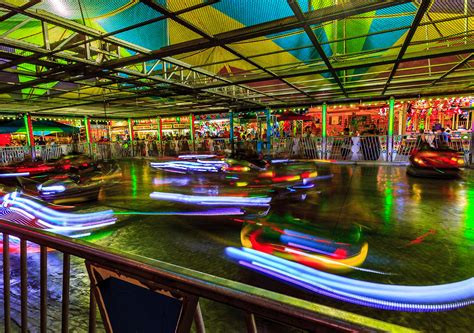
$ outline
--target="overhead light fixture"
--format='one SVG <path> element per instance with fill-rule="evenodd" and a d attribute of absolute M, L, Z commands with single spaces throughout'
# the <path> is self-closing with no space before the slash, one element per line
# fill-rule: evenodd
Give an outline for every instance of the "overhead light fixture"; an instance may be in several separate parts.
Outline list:
<path fill-rule="evenodd" d="M 71 13 L 66 6 L 65 2 L 61 0 L 49 0 L 49 1 L 51 4 L 51 8 L 60 15 L 62 16 L 66 16 L 66 17 L 71 15 Z"/>

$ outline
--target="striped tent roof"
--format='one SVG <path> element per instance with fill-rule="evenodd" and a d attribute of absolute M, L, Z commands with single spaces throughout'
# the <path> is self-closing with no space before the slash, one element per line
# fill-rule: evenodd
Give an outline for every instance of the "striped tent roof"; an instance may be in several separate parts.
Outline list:
<path fill-rule="evenodd" d="M 386 1 L 352 0 L 118 0 L 103 1 L 88 0 L 1 1 L 0 35 L 0 102 L 2 112 L 31 112 L 41 114 L 57 114 L 117 117 L 140 117 L 195 112 L 224 111 L 230 108 L 253 109 L 314 105 L 324 101 L 338 102 L 422 95 L 468 94 L 473 91 L 473 63 L 474 2 L 467 0 L 390 0 Z"/>

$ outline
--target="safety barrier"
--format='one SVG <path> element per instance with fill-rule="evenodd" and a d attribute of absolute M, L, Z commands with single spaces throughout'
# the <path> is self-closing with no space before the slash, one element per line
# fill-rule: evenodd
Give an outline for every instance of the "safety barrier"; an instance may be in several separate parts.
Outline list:
<path fill-rule="evenodd" d="M 8 333 L 12 331 L 12 312 L 22 332 L 33 331 L 45 332 L 56 331 L 68 332 L 72 330 L 94 332 L 96 327 L 97 298 L 101 283 L 93 278 L 90 286 L 88 315 L 82 314 L 88 320 L 87 327 L 72 327 L 70 319 L 70 291 L 79 288 L 88 288 L 83 285 L 71 285 L 71 267 L 77 273 L 77 265 L 81 265 L 80 259 L 85 260 L 91 277 L 91 267 L 97 267 L 103 271 L 109 271 L 126 281 L 137 281 L 140 286 L 153 291 L 164 290 L 169 296 L 178 294 L 183 298 L 194 298 L 195 306 L 191 308 L 184 305 L 180 317 L 187 317 L 194 322 L 196 332 L 200 333 L 205 332 L 205 324 L 199 304 L 201 300 L 210 308 L 219 303 L 232 307 L 232 312 L 239 311 L 244 319 L 243 323 L 232 323 L 233 327 L 247 327 L 247 332 L 256 332 L 256 317 L 262 326 L 262 319 L 274 321 L 297 328 L 315 331 L 347 332 L 372 331 L 404 331 L 402 327 L 269 291 L 237 282 L 213 276 L 160 261 L 148 259 L 105 248 L 88 242 L 71 239 L 21 225 L 1 221 L 0 226 L 3 242 L 3 262 L 2 266 L 3 286 L 4 330 Z M 39 262 L 39 327 L 35 327 L 29 315 L 29 298 L 37 295 L 38 290 L 30 290 L 36 285 L 28 283 L 28 277 L 38 272 L 36 264 L 28 252 L 33 243 L 40 248 L 37 258 Z M 49 293 L 53 282 L 60 284 L 60 300 L 61 311 L 51 311 L 51 305 L 58 301 Z M 54 277 L 49 271 L 48 260 L 62 261 L 62 274 L 56 271 Z M 13 239 L 19 243 L 19 251 L 10 252 Z M 99 306 L 104 320 L 104 306 Z M 20 302 L 11 302 L 16 297 L 20 298 Z M 74 323 L 85 324 L 83 319 Z M 225 318 L 212 318 L 223 322 Z M 127 312 L 120 316 L 130 316 Z M 13 288 L 20 289 L 12 293 Z M 59 280 L 58 274 L 63 275 Z M 190 330 L 177 330 L 181 332 Z"/>
<path fill-rule="evenodd" d="M 433 147 L 438 147 L 442 144 L 463 154 L 466 165 L 472 165 L 474 148 L 473 136 L 470 132 L 458 137 L 444 138 L 430 134 L 424 135 L 397 135 L 390 137 L 383 135 L 355 136 L 338 136 L 328 137 L 324 140 L 320 137 L 273 138 L 268 146 L 266 142 L 256 140 L 248 141 L 235 140 L 233 145 L 229 139 L 213 139 L 181 140 L 151 141 L 139 140 L 131 142 L 102 142 L 90 144 L 85 143 L 53 146 L 42 146 L 36 148 L 36 157 L 45 160 L 54 159 L 72 152 L 76 152 L 88 155 L 95 159 L 107 160 L 134 157 L 171 157 L 191 153 L 208 153 L 226 155 L 230 155 L 233 149 L 235 156 L 247 156 L 259 154 L 277 157 L 311 159 L 328 159 L 338 161 L 356 161 L 406 163 L 411 153 L 420 146 L 421 142 L 426 142 Z M 2 147 L 0 151 L 0 164 L 6 164 L 23 160 L 30 155 L 30 147 Z"/>
<path fill-rule="evenodd" d="M 28 146 L 14 146 L 12 147 L 0 147 L 0 164 L 8 164 L 25 160 L 26 157 L 31 155 L 31 152 Z"/>
<path fill-rule="evenodd" d="M 463 154 L 466 165 L 472 164 L 473 148 L 474 150 L 471 133 L 467 133 L 460 137 L 451 138 L 447 141 L 436 135 L 396 135 L 392 137 L 392 145 L 390 149 L 389 144 L 389 137 L 385 135 L 355 136 L 357 137 L 345 136 L 339 136 L 327 137 L 325 146 L 321 137 L 291 138 L 285 138 L 273 139 L 270 155 L 276 157 L 303 158 L 312 159 L 329 159 L 339 161 L 362 161 L 385 162 L 408 162 L 410 154 L 416 149 L 420 147 L 421 143 L 425 141 L 434 148 L 438 148 L 444 141 L 444 145 Z"/>

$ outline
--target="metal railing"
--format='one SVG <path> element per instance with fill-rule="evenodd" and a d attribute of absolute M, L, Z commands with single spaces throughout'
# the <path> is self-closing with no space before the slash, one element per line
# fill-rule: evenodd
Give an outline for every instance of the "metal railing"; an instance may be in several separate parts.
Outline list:
<path fill-rule="evenodd" d="M 327 137 L 325 146 L 323 146 L 323 141 L 321 137 L 288 138 L 272 139 L 271 156 L 280 157 L 318 159 L 329 159 L 339 161 L 362 161 L 385 162 L 408 162 L 410 154 L 416 149 L 420 147 L 421 143 L 425 141 L 434 148 L 439 148 L 442 142 L 441 138 L 434 135 L 418 135 L 395 135 L 392 140 L 393 144 L 390 150 L 388 146 L 388 136 L 384 135 L 358 136 L 354 137 L 348 136 L 339 136 Z M 471 134 L 469 133 L 460 138 L 452 137 L 447 142 L 444 138 L 444 145 L 463 154 L 466 165 L 472 164 L 473 146 Z"/>
<path fill-rule="evenodd" d="M 0 164 L 8 164 L 25 160 L 25 158 L 31 154 L 29 147 L 25 146 L 14 146 L 12 147 L 0 147 Z"/>
<path fill-rule="evenodd" d="M 250 141 L 235 141 L 232 146 L 230 139 L 212 139 L 182 140 L 151 141 L 139 140 L 131 142 L 108 142 L 87 144 L 87 143 L 52 146 L 42 146 L 36 148 L 36 157 L 47 161 L 72 152 L 79 152 L 100 160 L 117 159 L 131 157 L 161 157 L 165 156 L 174 157 L 181 154 L 196 153 L 208 153 L 229 155 L 233 151 L 238 156 L 261 154 L 276 157 L 311 159 L 327 159 L 339 161 L 357 161 L 407 163 L 410 155 L 423 141 L 436 148 L 442 143 L 446 146 L 463 154 L 466 166 L 473 164 L 473 154 L 474 148 L 473 137 L 470 132 L 460 137 L 453 137 L 448 140 L 432 135 L 396 135 L 391 138 L 392 144 L 389 148 L 389 137 L 385 135 L 355 136 L 339 136 L 327 137 L 325 141 L 320 137 L 273 138 L 269 147 L 266 142 L 254 140 Z M 1 147 L 0 152 L 0 164 L 6 164 L 21 161 L 32 155 L 28 147 Z"/>
<path fill-rule="evenodd" d="M 125 277 L 137 280 L 144 286 L 161 285 L 181 293 L 227 305 L 246 313 L 247 323 L 240 323 L 241 327 L 247 326 L 249 332 L 256 332 L 255 318 L 261 318 L 303 329 L 337 332 L 378 331 L 398 331 L 409 330 L 398 326 L 266 290 L 199 272 L 163 262 L 140 257 L 109 249 L 83 241 L 76 240 L 9 222 L 0 221 L 0 232 L 3 237 L 3 286 L 4 328 L 7 333 L 12 331 L 11 304 L 12 268 L 20 271 L 20 310 L 19 326 L 22 332 L 36 331 L 29 321 L 28 308 L 29 289 L 28 276 L 31 272 L 28 267 L 32 260 L 27 260 L 28 251 L 27 244 L 36 243 L 40 248 L 39 263 L 40 271 L 39 296 L 40 311 L 39 332 L 56 331 L 51 326 L 51 316 L 59 317 L 58 313 L 48 311 L 52 301 L 47 289 L 51 284 L 52 277 L 48 272 L 48 260 L 52 250 L 62 253 L 61 311 L 60 318 L 53 318 L 61 323 L 61 332 L 67 332 L 78 327 L 71 327 L 69 298 L 71 290 L 82 286 L 71 285 L 71 258 L 84 259 L 87 263 L 113 271 Z M 94 296 L 96 285 L 90 284 L 88 325 L 89 332 L 94 332 L 96 327 L 96 300 Z M 204 332 L 205 325 L 199 304 L 194 315 L 195 328 L 198 333 Z M 10 253 L 9 243 L 14 236 L 20 240 L 20 253 Z M 239 324 L 233 323 L 234 327 Z"/>

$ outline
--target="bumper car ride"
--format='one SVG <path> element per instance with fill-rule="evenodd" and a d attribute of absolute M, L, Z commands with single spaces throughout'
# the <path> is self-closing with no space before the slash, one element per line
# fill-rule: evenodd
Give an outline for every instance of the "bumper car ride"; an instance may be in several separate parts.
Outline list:
<path fill-rule="evenodd" d="M 414 152 L 410 157 L 410 164 L 407 169 L 407 174 L 416 177 L 437 178 L 444 179 L 457 178 L 461 176 L 461 172 L 460 168 L 465 164 L 462 156 L 458 152 L 450 150 L 424 150 Z"/>

